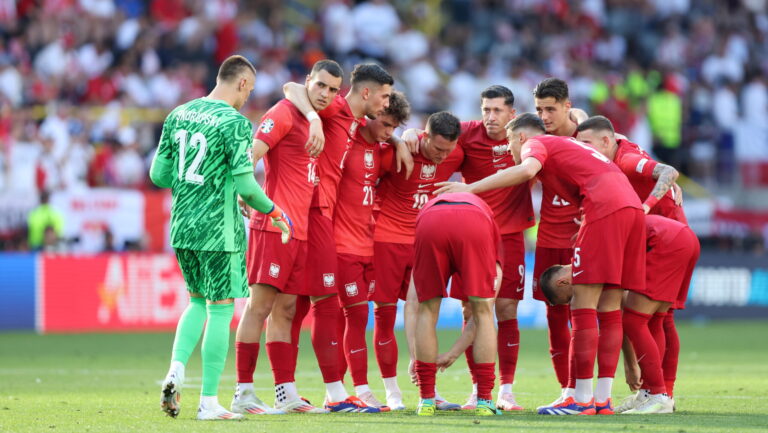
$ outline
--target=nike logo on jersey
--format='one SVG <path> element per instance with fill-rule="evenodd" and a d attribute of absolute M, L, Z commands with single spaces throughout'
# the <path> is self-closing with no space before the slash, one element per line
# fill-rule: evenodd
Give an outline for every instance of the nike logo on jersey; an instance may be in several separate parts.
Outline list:
<path fill-rule="evenodd" d="M 575 277 L 584 272 L 582 269 L 581 271 L 575 272 L 574 272 L 572 276 Z"/>
<path fill-rule="evenodd" d="M 373 176 L 375 175 L 372 173 L 365 173 L 365 179 L 368 179 L 372 177 Z"/>
<path fill-rule="evenodd" d="M 515 344 L 513 344 L 507 343 L 507 347 L 512 347 L 519 346 L 519 343 Z"/>
<path fill-rule="evenodd" d="M 381 346 L 389 344 L 392 340 L 391 339 L 384 342 L 378 342 L 378 345 Z"/>
<path fill-rule="evenodd" d="M 520 287 L 515 290 L 518 292 L 522 292 L 524 289 L 524 287 Z"/>
<path fill-rule="evenodd" d="M 492 162 L 495 164 L 505 159 L 505 157 L 502 157 L 498 158 L 493 158 Z"/>
<path fill-rule="evenodd" d="M 418 189 L 423 189 L 428 187 L 432 185 L 431 183 L 427 184 L 420 184 L 418 185 Z"/>
<path fill-rule="evenodd" d="M 362 349 L 358 349 L 350 350 L 351 355 L 352 354 L 356 353 L 367 350 L 364 348 L 360 348 Z"/>
<path fill-rule="evenodd" d="M 338 343 L 336 341 L 332 341 L 331 344 L 333 346 L 337 345 Z"/>

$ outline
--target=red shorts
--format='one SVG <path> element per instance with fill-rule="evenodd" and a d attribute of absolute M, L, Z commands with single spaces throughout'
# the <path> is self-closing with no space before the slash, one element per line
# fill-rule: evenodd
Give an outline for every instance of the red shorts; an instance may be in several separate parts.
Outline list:
<path fill-rule="evenodd" d="M 349 254 L 338 253 L 338 270 L 339 301 L 344 307 L 368 301 L 369 294 L 373 293 L 375 285 L 373 263 L 373 257 L 367 257 Z"/>
<path fill-rule="evenodd" d="M 604 217 L 581 226 L 577 237 L 572 260 L 573 284 L 596 284 L 613 285 L 621 288 L 642 292 L 645 288 L 646 259 L 645 257 L 646 241 L 645 215 L 641 209 L 626 207 Z"/>
<path fill-rule="evenodd" d="M 524 237 L 522 232 L 506 234 L 501 236 L 503 253 L 502 260 L 503 262 L 502 267 L 503 273 L 501 285 L 496 298 L 501 298 L 522 300 L 524 295 L 525 267 L 525 250 Z M 454 274 L 451 279 L 451 297 L 464 301 L 469 300 L 465 297 L 461 298 L 456 298 L 456 294 L 464 292 L 462 279 L 458 274 Z"/>
<path fill-rule="evenodd" d="M 324 296 L 338 293 L 336 280 L 338 272 L 337 256 L 334 235 L 333 223 L 330 218 L 323 216 L 319 207 L 312 207 L 309 212 L 306 269 L 306 285 L 302 295 L 313 296 Z"/>
<path fill-rule="evenodd" d="M 672 308 L 682 309 L 687 298 L 688 288 L 694 268 L 698 260 L 700 252 L 700 247 L 697 237 L 687 226 L 675 238 L 671 245 L 648 251 L 646 255 L 646 266 L 647 270 L 645 291 L 641 293 L 653 300 L 672 303 Z"/>
<path fill-rule="evenodd" d="M 251 229 L 247 254 L 248 284 L 266 284 L 274 287 L 282 293 L 291 294 L 301 294 L 305 285 L 305 265 L 307 250 L 307 241 L 293 239 L 287 244 L 282 243 L 280 233 Z"/>
<path fill-rule="evenodd" d="M 381 242 L 374 242 L 374 275 L 376 283 L 373 291 L 369 296 L 369 300 L 379 303 L 397 303 L 398 299 L 405 300 L 410 282 L 412 272 L 414 255 L 414 245 L 408 244 Z"/>
<path fill-rule="evenodd" d="M 554 265 L 566 265 L 570 264 L 573 257 L 573 248 L 558 248 L 536 247 L 534 261 L 533 279 L 532 284 L 533 298 L 541 301 L 548 302 L 542 291 L 538 287 L 538 280 L 545 270 Z"/>
<path fill-rule="evenodd" d="M 447 286 L 448 279 L 455 271 L 463 281 L 462 288 L 451 287 L 451 296 L 458 299 L 470 297 L 495 298 L 494 281 L 496 272 L 497 250 L 497 240 L 493 238 L 494 224 L 482 210 L 473 205 L 467 204 L 441 205 L 437 204 L 422 213 L 417 223 L 414 248 L 415 252 L 413 276 L 419 303 L 437 297 L 448 297 Z"/>

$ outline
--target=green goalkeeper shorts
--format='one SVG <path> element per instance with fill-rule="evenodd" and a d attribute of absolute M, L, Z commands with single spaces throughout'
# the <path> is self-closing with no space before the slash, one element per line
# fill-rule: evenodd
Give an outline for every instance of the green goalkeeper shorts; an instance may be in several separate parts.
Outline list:
<path fill-rule="evenodd" d="M 245 256 L 243 252 L 203 251 L 184 249 L 175 249 L 177 260 L 189 292 L 201 294 L 205 299 L 212 301 L 218 301 L 230 298 L 243 298 L 249 296 L 247 281 Z"/>

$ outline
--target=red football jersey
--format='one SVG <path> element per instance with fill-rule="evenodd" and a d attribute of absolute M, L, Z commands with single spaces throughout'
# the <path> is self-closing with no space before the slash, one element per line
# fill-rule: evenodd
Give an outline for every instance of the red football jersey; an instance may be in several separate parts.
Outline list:
<path fill-rule="evenodd" d="M 255 137 L 268 145 L 270 149 L 264 157 L 265 175 L 264 192 L 286 212 L 293 222 L 295 239 L 307 240 L 308 215 L 314 187 L 314 175 L 310 159 L 304 147 L 308 137 L 308 122 L 301 112 L 290 102 L 284 99 L 277 103 L 264 114 Z M 250 223 L 251 228 L 275 232 L 281 232 L 278 228 L 274 227 L 267 216 L 258 212 L 253 212 Z"/>
<path fill-rule="evenodd" d="M 323 151 L 317 158 L 317 174 L 319 181 L 316 196 L 313 200 L 312 205 L 321 207 L 323 214 L 330 218 L 334 215 L 334 209 L 336 202 L 339 183 L 341 179 L 345 156 L 357 129 L 362 119 L 355 118 L 347 101 L 343 96 L 337 95 L 327 108 L 319 112 L 323 122 L 323 131 L 325 138 L 325 145 Z"/>
<path fill-rule="evenodd" d="M 542 135 L 528 140 L 522 145 L 521 156 L 523 160 L 530 157 L 536 158 L 543 166 L 538 175 L 540 180 L 562 199 L 580 206 L 586 223 L 599 219 L 625 207 L 642 208 L 641 203 L 626 177 L 617 166 L 595 149 L 570 137 L 561 137 L 549 135 Z"/>
<path fill-rule="evenodd" d="M 447 181 L 453 173 L 457 171 L 463 160 L 464 154 L 462 149 L 458 144 L 452 153 L 440 164 L 436 164 L 419 154 L 414 157 L 414 164 L 413 171 L 409 179 L 405 179 L 405 169 L 397 174 L 394 147 L 390 146 L 382 150 L 382 180 L 379 188 L 386 193 L 381 196 L 380 209 L 376 222 L 374 240 L 380 242 L 412 244 L 414 240 L 416 218 L 419 211 L 427 202 L 433 198 L 433 193 L 437 188 L 434 183 Z"/>
<path fill-rule="evenodd" d="M 676 251 L 680 246 L 673 243 L 677 235 L 687 226 L 679 222 L 671 219 L 656 215 L 647 215 L 646 220 L 647 250 L 649 251 L 652 249 L 657 253 L 664 256 L 664 251 Z M 675 260 L 676 256 L 672 255 L 668 255 L 668 260 Z M 651 273 L 653 269 L 647 268 L 646 272 Z M 685 263 L 690 259 L 685 256 Z"/>
<path fill-rule="evenodd" d="M 514 165 L 514 160 L 509 152 L 506 138 L 499 140 L 494 140 L 488 136 L 485 128 L 481 121 L 461 122 L 461 134 L 457 144 L 464 150 L 464 161 L 460 168 L 466 183 L 473 183 L 506 168 Z M 517 233 L 535 224 L 529 184 L 512 187 L 488 191 L 478 194 L 492 209 L 501 234 Z"/>
<path fill-rule="evenodd" d="M 334 227 L 337 252 L 367 257 L 373 255 L 373 235 L 374 221 L 372 215 L 375 201 L 376 185 L 380 170 L 380 143 L 368 143 L 358 130 L 346 155 L 343 173 L 338 188 L 338 200 L 336 204 L 334 218 Z"/>
<path fill-rule="evenodd" d="M 637 145 L 627 140 L 617 140 L 618 148 L 614 158 L 614 163 L 624 172 L 641 201 L 646 200 L 658 181 L 651 176 L 658 163 Z M 670 189 L 649 212 L 650 214 L 659 215 L 675 220 L 687 225 L 687 221 L 682 206 L 676 205 L 672 189 Z"/>

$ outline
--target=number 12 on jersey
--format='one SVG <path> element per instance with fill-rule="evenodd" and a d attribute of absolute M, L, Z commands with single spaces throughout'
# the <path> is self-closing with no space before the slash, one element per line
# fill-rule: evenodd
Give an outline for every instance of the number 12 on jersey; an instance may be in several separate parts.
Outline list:
<path fill-rule="evenodd" d="M 178 145 L 179 150 L 178 181 L 184 181 L 200 185 L 204 185 L 204 176 L 198 173 L 201 164 L 205 156 L 207 148 L 207 141 L 204 135 L 199 132 L 195 132 L 188 141 L 189 131 L 185 130 L 178 130 L 175 135 L 175 139 Z M 198 149 L 192 162 L 185 172 L 187 146 L 193 149 Z"/>

